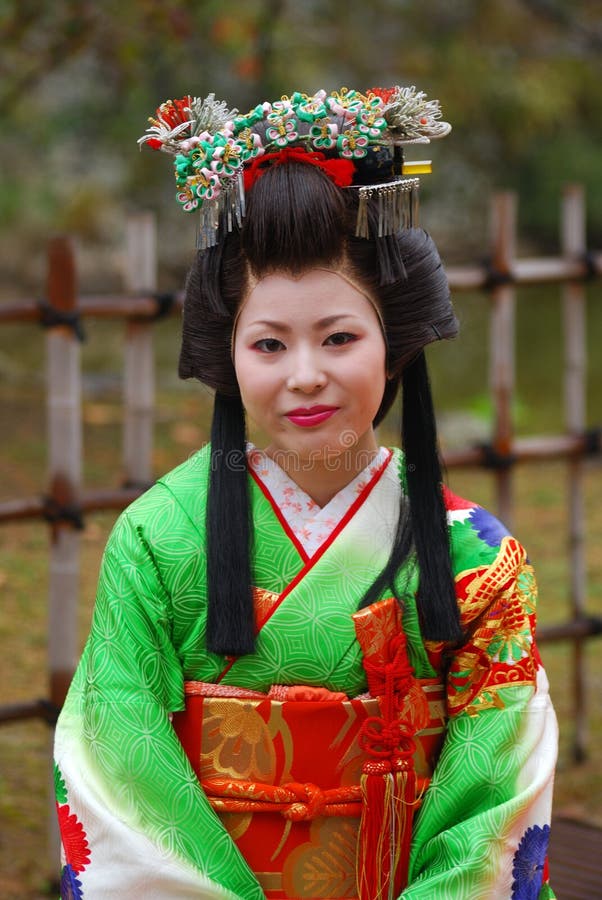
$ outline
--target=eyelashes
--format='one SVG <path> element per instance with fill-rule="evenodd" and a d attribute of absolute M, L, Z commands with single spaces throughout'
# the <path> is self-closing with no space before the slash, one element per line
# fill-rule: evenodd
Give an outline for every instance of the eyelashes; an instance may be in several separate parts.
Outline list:
<path fill-rule="evenodd" d="M 327 338 L 324 343 L 333 346 L 343 346 L 356 340 L 357 340 L 357 336 L 349 332 L 336 332 Z"/>
<path fill-rule="evenodd" d="M 286 349 L 285 345 L 281 340 L 274 338 L 263 338 L 253 343 L 252 348 L 262 353 L 268 354 L 272 354 Z M 324 346 L 342 347 L 357 340 L 357 335 L 347 332 L 335 332 L 327 337 L 323 342 Z"/>
<path fill-rule="evenodd" d="M 282 349 L 286 349 L 284 345 L 280 340 L 273 338 L 266 338 L 256 341 L 252 346 L 252 348 L 263 353 L 269 354 L 277 352 Z"/>

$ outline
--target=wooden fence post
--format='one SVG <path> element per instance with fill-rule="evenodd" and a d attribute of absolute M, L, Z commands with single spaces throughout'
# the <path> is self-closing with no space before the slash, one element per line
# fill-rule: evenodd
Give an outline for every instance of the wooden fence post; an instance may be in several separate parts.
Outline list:
<path fill-rule="evenodd" d="M 51 522 L 51 542 L 49 572 L 49 645 L 50 701 L 57 707 L 61 707 L 74 672 L 78 656 L 76 617 L 79 577 L 80 532 L 76 526 L 78 498 L 81 486 L 82 466 L 81 385 L 79 340 L 72 326 L 58 320 L 48 328 L 46 339 L 47 355 L 47 395 L 48 459 L 51 508 L 56 511 L 56 519 Z M 51 309 L 66 317 L 75 312 L 77 304 L 75 266 L 72 246 L 66 238 L 57 237 L 49 243 L 47 298 Z"/>
<path fill-rule="evenodd" d="M 155 385 L 153 334 L 153 323 L 146 320 L 129 319 L 126 326 L 124 368 L 124 410 L 123 463 L 125 483 L 129 485 L 144 485 L 151 482 L 153 469 L 152 462 L 153 424 Z M 126 232 L 125 287 L 129 293 L 156 292 L 157 282 L 156 224 L 153 213 L 141 213 L 128 217 Z"/>
<path fill-rule="evenodd" d="M 513 423 L 512 408 L 515 374 L 515 288 L 511 281 L 515 256 L 516 230 L 516 194 L 508 192 L 494 194 L 492 208 L 492 248 L 491 259 L 494 282 L 492 288 L 490 328 L 490 385 L 494 408 L 494 420 L 492 448 L 498 459 L 510 461 L 513 441 Z M 500 465 L 496 471 L 496 488 L 497 514 L 507 527 L 511 529 L 513 501 L 511 465 Z"/>
<path fill-rule="evenodd" d="M 80 571 L 80 530 L 76 527 L 78 520 L 78 500 L 81 487 L 82 467 L 81 382 L 79 340 L 74 328 L 77 303 L 75 266 L 72 245 L 66 238 L 58 237 L 50 240 L 48 252 L 47 300 L 49 305 L 49 319 L 46 340 L 47 366 L 47 402 L 49 509 L 52 514 L 49 568 L 48 631 L 49 700 L 53 708 L 59 709 L 63 703 L 78 659 L 77 611 Z M 51 788 L 49 818 L 49 848 L 52 870 L 59 871 L 59 842 L 52 786 Z"/>
<path fill-rule="evenodd" d="M 571 435 L 584 433 L 586 426 L 586 321 L 585 290 L 582 282 L 566 282 L 563 286 L 565 365 L 564 394 L 566 430 Z M 568 459 L 568 532 L 570 571 L 569 576 L 571 609 L 574 619 L 583 619 L 586 614 L 586 582 L 584 484 L 584 456 L 576 456 Z M 585 205 L 583 187 L 569 184 L 563 191 L 561 222 L 561 246 L 563 255 L 570 259 L 582 259 L 586 251 Z M 573 755 L 576 762 L 586 759 L 587 735 L 585 651 L 584 640 L 576 638 L 573 644 L 573 700 L 575 716 Z"/>

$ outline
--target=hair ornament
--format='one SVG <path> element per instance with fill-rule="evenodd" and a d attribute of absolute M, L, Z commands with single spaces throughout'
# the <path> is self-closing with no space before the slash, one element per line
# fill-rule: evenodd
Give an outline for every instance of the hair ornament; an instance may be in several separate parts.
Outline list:
<path fill-rule="evenodd" d="M 357 237 L 367 238 L 371 237 L 368 220 L 368 201 L 373 198 L 377 200 L 378 206 L 378 223 L 377 238 L 392 234 L 403 228 L 417 227 L 418 221 L 418 200 L 419 178 L 407 178 L 381 184 L 362 186 L 358 187 L 359 197 L 358 213 L 355 233 Z"/>
<path fill-rule="evenodd" d="M 185 212 L 199 212 L 198 248 L 203 249 L 216 245 L 222 235 L 241 225 L 245 213 L 244 192 L 262 174 L 265 166 L 294 161 L 319 166 L 337 185 L 360 191 L 356 234 L 362 238 L 370 235 L 367 211 L 369 199 L 378 200 L 378 237 L 417 224 L 418 180 L 415 175 L 430 171 L 430 161 L 403 162 L 403 144 L 428 143 L 449 133 L 451 126 L 442 120 L 438 100 L 428 100 L 425 93 L 413 87 L 397 87 L 373 88 L 363 93 L 343 87 L 327 95 L 323 89 L 312 96 L 298 92 L 275 101 L 260 103 L 243 116 L 210 93 L 205 99 L 190 96 L 161 103 L 139 143 L 173 155 L 178 199 Z"/>
<path fill-rule="evenodd" d="M 308 151 L 300 147 L 288 147 L 278 152 L 265 154 L 252 160 L 244 169 L 244 187 L 247 192 L 252 186 L 264 173 L 268 165 L 282 165 L 292 161 L 300 162 L 307 165 L 313 165 L 319 168 L 339 187 L 348 187 L 352 185 L 355 169 L 353 163 L 346 159 L 328 158 L 324 153 L 316 151 Z"/>
<path fill-rule="evenodd" d="M 432 139 L 444 137 L 451 131 L 451 125 L 441 120 L 441 112 L 438 99 L 428 100 L 426 94 L 413 87 L 396 87 L 389 89 L 374 88 L 369 93 L 380 97 L 384 104 L 383 114 L 387 123 L 392 142 L 396 143 L 399 137 L 403 143 L 427 143 Z"/>

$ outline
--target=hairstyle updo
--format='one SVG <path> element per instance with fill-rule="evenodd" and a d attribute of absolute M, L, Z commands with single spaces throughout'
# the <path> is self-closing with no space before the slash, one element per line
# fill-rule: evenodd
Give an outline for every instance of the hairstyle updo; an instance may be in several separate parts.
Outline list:
<path fill-rule="evenodd" d="M 212 459 L 207 516 L 208 615 L 207 646 L 214 652 L 237 656 L 254 651 L 254 631 L 250 550 L 253 537 L 245 458 L 246 424 L 231 353 L 231 337 L 236 314 L 248 291 L 251 277 L 256 280 L 277 271 L 298 275 L 317 267 L 346 270 L 362 285 L 381 310 L 387 345 L 387 384 L 374 424 L 378 424 L 392 405 L 401 382 L 403 391 L 402 440 L 407 462 L 406 480 L 408 496 L 402 498 L 396 537 L 390 559 L 362 600 L 361 607 L 377 600 L 385 589 L 396 593 L 395 577 L 406 559 L 415 551 L 420 571 L 418 608 L 425 639 L 456 640 L 461 636 L 451 565 L 434 415 L 423 348 L 434 340 L 456 337 L 458 329 L 446 277 L 435 244 L 427 233 L 415 227 L 374 239 L 355 237 L 358 191 L 338 188 L 320 168 L 294 161 L 267 167 L 247 194 L 245 220 L 215 246 L 198 253 L 187 279 L 179 371 L 181 378 L 195 378 L 216 391 L 211 437 Z M 378 206 L 371 200 L 367 211 L 372 234 L 377 234 Z M 236 456 L 241 464 L 231 465 Z"/>

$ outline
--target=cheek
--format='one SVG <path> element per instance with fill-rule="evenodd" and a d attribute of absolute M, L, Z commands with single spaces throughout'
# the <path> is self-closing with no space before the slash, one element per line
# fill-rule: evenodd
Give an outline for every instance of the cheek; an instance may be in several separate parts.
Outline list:
<path fill-rule="evenodd" d="M 357 361 L 357 364 L 354 369 L 354 375 L 359 387 L 364 395 L 382 395 L 386 384 L 386 355 L 384 347 L 373 347 L 362 359 Z"/>
<path fill-rule="evenodd" d="M 236 375 L 243 403 L 251 405 L 270 395 L 272 380 L 264 366 L 258 365 L 257 361 L 253 356 L 243 353 L 235 357 L 234 363 Z"/>
<path fill-rule="evenodd" d="M 386 375 L 384 365 L 371 369 L 371 377 L 364 377 L 358 385 L 356 395 L 363 414 L 372 422 L 381 405 L 386 386 Z"/>
<path fill-rule="evenodd" d="M 243 350 L 235 350 L 233 357 L 233 362 L 236 376 L 241 392 L 245 391 L 247 387 L 253 384 L 256 379 L 253 374 L 254 372 L 254 361 L 250 352 Z"/>

